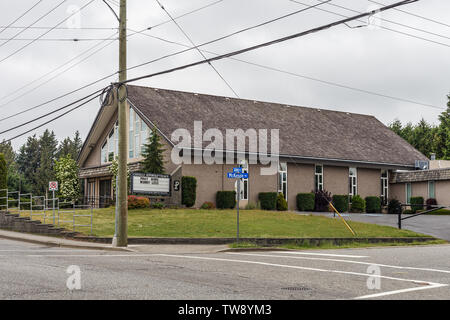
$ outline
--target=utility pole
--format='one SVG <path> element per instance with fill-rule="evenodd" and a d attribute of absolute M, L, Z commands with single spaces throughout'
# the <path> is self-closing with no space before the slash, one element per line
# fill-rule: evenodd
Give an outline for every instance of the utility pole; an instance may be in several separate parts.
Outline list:
<path fill-rule="evenodd" d="M 127 226 L 128 209 L 127 204 L 128 191 L 127 188 L 127 157 L 128 149 L 127 106 L 126 97 L 127 91 L 125 86 L 119 84 L 117 90 L 116 101 L 118 101 L 119 140 L 118 163 L 118 178 L 117 193 L 119 209 L 117 229 L 117 241 L 115 245 L 119 247 L 126 247 L 128 243 Z M 119 42 L 119 83 L 123 81 L 127 80 L 127 45 L 126 41 L 127 33 L 127 25 L 126 0 L 120 0 Z"/>

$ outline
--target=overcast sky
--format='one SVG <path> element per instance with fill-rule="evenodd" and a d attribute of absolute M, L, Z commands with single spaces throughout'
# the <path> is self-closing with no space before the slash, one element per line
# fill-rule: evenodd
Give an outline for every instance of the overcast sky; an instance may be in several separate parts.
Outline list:
<path fill-rule="evenodd" d="M 319 80 L 419 102 L 442 108 L 438 109 L 372 95 L 258 67 L 230 59 L 214 62 L 215 66 L 241 98 L 275 102 L 373 115 L 386 124 L 397 118 L 404 122 L 418 122 L 422 117 L 434 124 L 445 107 L 450 88 L 450 0 L 422 0 L 400 9 L 437 21 L 433 22 L 394 10 L 380 14 L 383 21 L 373 19 L 370 27 L 352 28 L 366 23 L 352 22 L 349 27 L 343 25 L 304 37 L 241 55 L 235 58 Z M 0 72 L 1 76 L 0 97 L 0 119 L 48 100 L 118 71 L 118 41 L 36 41 L 5 60 L 10 55 L 31 41 L 0 40 Z M 306 6 L 287 0 L 223 0 L 209 7 L 176 20 L 197 45 L 241 29 L 299 10 Z M 332 13 L 313 9 L 202 48 L 221 54 L 312 28 L 341 19 Z M 141 81 L 135 84 L 155 87 L 227 96 L 234 94 L 207 64 L 190 69 Z M 118 23 L 113 14 L 101 0 L 97 0 L 80 11 L 80 24 L 82 28 L 106 28 L 101 30 L 83 29 L 60 29 L 49 32 L 41 39 L 107 39 L 113 35 Z M 183 49 L 184 47 L 139 34 L 128 37 L 128 65 L 133 66 Z M 99 104 L 97 100 L 45 127 L 54 131 L 59 140 L 79 130 L 85 138 L 99 108 Z M 132 30 L 142 30 L 168 20 L 168 16 L 154 0 L 128 0 L 128 27 Z M 4 28 L 40 0 L 2 0 L 0 4 L 0 39 L 9 39 L 24 29 Z M 17 117 L 0 122 L 0 129 L 5 129 L 36 117 L 82 97 L 118 79 L 115 75 L 96 85 Z M 202 59 L 198 52 L 192 51 L 129 71 L 128 77 L 133 77 L 181 65 Z M 75 6 L 81 7 L 91 0 L 68 0 L 32 27 L 53 27 L 69 16 Z M 160 0 L 166 9 L 175 17 L 217 1 L 213 0 Z M 173 23 L 166 23 L 145 32 L 149 35 L 188 45 L 188 41 Z M 63 0 L 43 0 L 37 6 L 12 26 L 28 26 Z M 360 11 L 376 8 L 372 2 L 365 0 L 333 0 L 329 3 Z M 29 28 L 15 38 L 20 39 L 31 39 L 39 37 L 49 30 Z M 348 16 L 356 13 L 324 3 L 320 8 Z M 41 123 L 37 122 L 0 136 L 2 140 L 16 135 Z M 75 16 L 58 27 L 75 27 L 78 20 Z M 17 150 L 30 134 L 12 141 Z M 297 0 L 307 5 L 318 4 L 316 0 Z M 377 0 L 386 5 L 398 0 Z M 63 65 L 65 66 L 39 80 L 34 81 Z M 118 9 L 113 0 L 111 4 L 118 14 Z M 15 91 L 25 85 L 29 86 L 11 95 Z M 80 63 L 85 58 L 99 49 L 99 51 Z M 72 59 L 84 52 L 78 59 Z M 34 132 L 39 135 L 43 129 Z"/>

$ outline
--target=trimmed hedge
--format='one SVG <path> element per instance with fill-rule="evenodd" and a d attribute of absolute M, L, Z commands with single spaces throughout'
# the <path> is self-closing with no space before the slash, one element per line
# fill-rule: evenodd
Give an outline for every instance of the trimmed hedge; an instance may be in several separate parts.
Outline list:
<path fill-rule="evenodd" d="M 261 205 L 261 209 L 264 210 L 276 210 L 277 208 L 277 200 L 278 194 L 275 192 L 261 192 L 263 193 L 259 193 L 258 197 Z"/>
<path fill-rule="evenodd" d="M 337 211 L 341 213 L 343 212 L 347 212 L 348 210 L 349 205 L 348 204 L 348 195 L 333 195 L 332 198 L 332 202 Z"/>
<path fill-rule="evenodd" d="M 356 195 L 352 197 L 351 212 L 356 213 L 360 213 L 364 212 L 366 207 L 366 203 L 364 199 L 358 195 Z"/>
<path fill-rule="evenodd" d="M 315 200 L 315 194 L 313 193 L 300 193 L 298 194 L 297 195 L 297 209 L 300 211 L 312 211 L 314 210 Z"/>
<path fill-rule="evenodd" d="M 284 197 L 284 195 L 283 193 L 279 193 L 277 197 L 277 210 L 280 211 L 286 211 L 288 210 L 288 206 L 287 202 Z"/>
<path fill-rule="evenodd" d="M 182 204 L 186 206 L 186 207 L 190 207 L 194 206 L 196 199 L 196 195 L 197 181 L 196 177 L 184 176 L 182 178 Z"/>
<path fill-rule="evenodd" d="M 216 195 L 216 207 L 219 209 L 231 209 L 235 208 L 236 204 L 236 192 L 234 191 L 218 191 Z"/>
<path fill-rule="evenodd" d="M 380 213 L 381 211 L 381 198 L 376 196 L 369 196 L 365 198 L 366 204 L 366 213 Z"/>
<path fill-rule="evenodd" d="M 411 211 L 414 213 L 416 213 L 417 210 L 421 210 L 425 207 L 423 207 L 424 202 L 424 198 L 422 197 L 411 197 L 410 201 L 411 207 Z"/>

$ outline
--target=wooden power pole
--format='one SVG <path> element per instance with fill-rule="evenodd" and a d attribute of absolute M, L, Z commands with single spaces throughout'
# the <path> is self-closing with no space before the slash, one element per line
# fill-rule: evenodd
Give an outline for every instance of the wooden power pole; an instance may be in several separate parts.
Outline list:
<path fill-rule="evenodd" d="M 125 85 L 119 85 L 116 97 L 118 101 L 119 141 L 118 149 L 118 180 L 117 193 L 119 209 L 118 213 L 117 234 L 116 245 L 119 247 L 126 247 L 128 243 L 127 223 L 128 213 L 128 207 L 127 200 L 128 196 L 127 183 L 127 158 L 128 152 L 127 103 L 126 99 L 127 91 Z M 119 38 L 119 83 L 127 80 L 127 11 L 127 0 L 120 0 L 120 15 Z"/>

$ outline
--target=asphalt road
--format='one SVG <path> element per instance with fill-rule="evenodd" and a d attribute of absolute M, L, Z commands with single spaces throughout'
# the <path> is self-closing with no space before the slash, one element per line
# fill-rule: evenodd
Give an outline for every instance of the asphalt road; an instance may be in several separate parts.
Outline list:
<path fill-rule="evenodd" d="M 115 252 L 51 248 L 31 244 L 0 239 L 0 299 L 213 299 L 356 299 L 450 299 L 450 245 L 433 246 L 301 251 L 269 251 L 229 253 L 216 253 L 213 249 L 193 246 L 187 247 L 134 247 L 141 252 Z M 67 279 L 74 274 L 67 274 L 68 266 L 79 266 L 81 290 L 68 290 Z M 368 271 L 377 269 L 376 264 L 381 272 L 377 277 L 369 279 Z M 376 285 L 379 279 L 379 288 L 368 289 L 368 280 L 370 285 Z"/>

